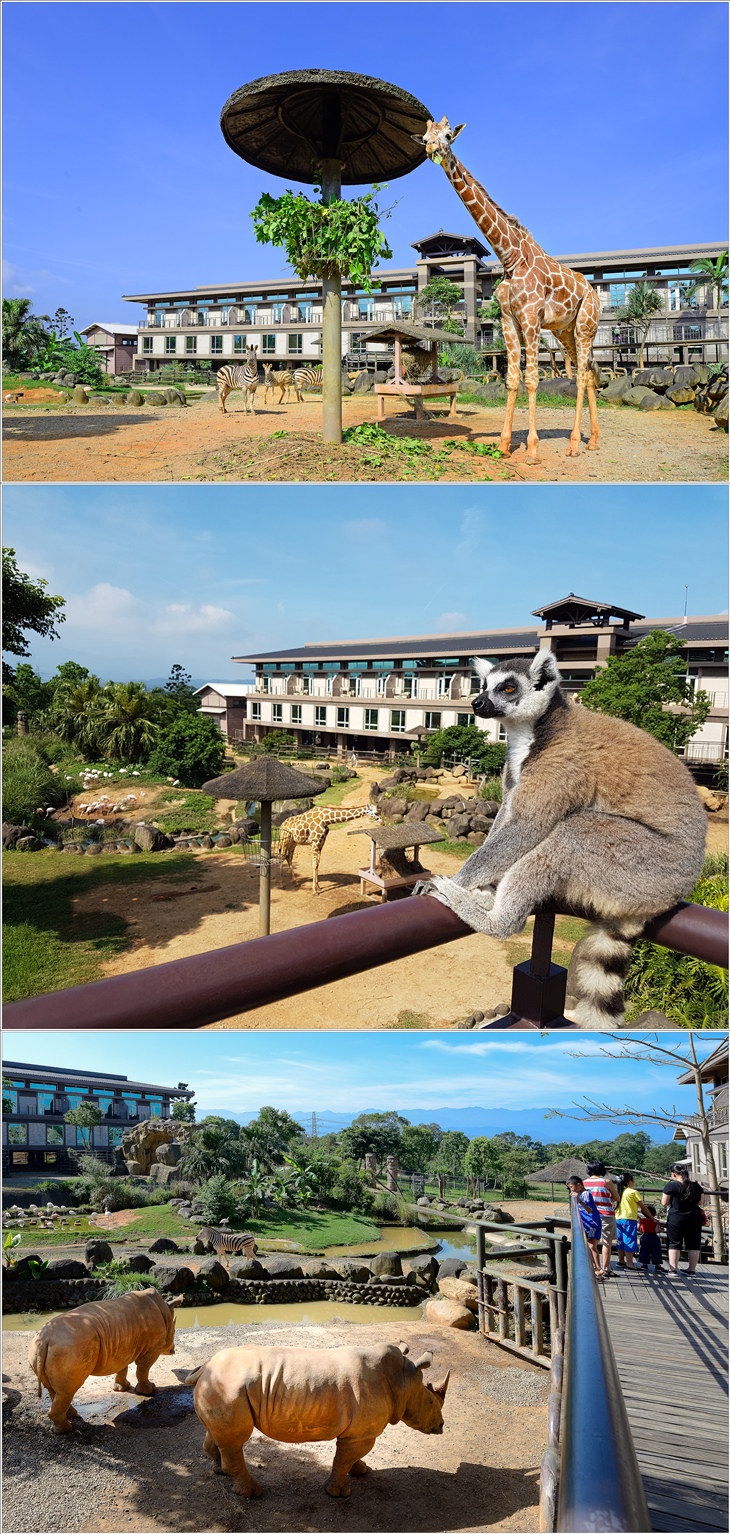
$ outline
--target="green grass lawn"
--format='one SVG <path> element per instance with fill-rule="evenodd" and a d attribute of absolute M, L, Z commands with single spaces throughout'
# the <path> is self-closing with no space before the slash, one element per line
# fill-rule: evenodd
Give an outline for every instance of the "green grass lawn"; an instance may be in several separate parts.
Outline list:
<path fill-rule="evenodd" d="M 292 1243 L 304 1253 L 315 1253 L 332 1246 L 345 1246 L 379 1240 L 379 1227 L 365 1216 L 334 1211 L 277 1210 L 246 1222 L 246 1228 L 259 1238 L 261 1245 Z M 134 1211 L 134 1220 L 109 1232 L 89 1223 L 88 1217 L 81 1217 L 81 1226 L 76 1229 L 53 1231 L 25 1227 L 16 1257 L 28 1252 L 80 1243 L 91 1237 L 105 1238 L 117 1244 L 146 1245 L 161 1236 L 170 1237 L 182 1243 L 190 1243 L 197 1233 L 197 1225 L 180 1217 L 169 1205 L 156 1205 Z"/>
<path fill-rule="evenodd" d="M 104 962 L 130 946 L 130 926 L 124 918 L 110 912 L 74 913 L 73 900 L 87 891 L 106 885 L 134 884 L 153 879 L 178 882 L 200 873 L 199 859 L 189 853 L 139 854 L 128 858 L 74 859 L 52 851 L 31 854 L 8 852 L 4 858 L 4 1000 L 11 1001 L 100 979 Z"/>

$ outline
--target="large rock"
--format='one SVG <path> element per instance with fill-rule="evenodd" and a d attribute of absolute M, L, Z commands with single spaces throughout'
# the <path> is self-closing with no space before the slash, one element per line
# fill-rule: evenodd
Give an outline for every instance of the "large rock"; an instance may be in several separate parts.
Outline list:
<path fill-rule="evenodd" d="M 177 1166 L 163 1164 L 159 1162 L 155 1162 L 150 1169 L 150 1176 L 159 1186 L 167 1186 L 175 1183 L 181 1180 L 181 1169 Z"/>
<path fill-rule="evenodd" d="M 467 1265 L 464 1260 L 455 1258 L 447 1258 L 438 1264 L 438 1280 L 449 1277 L 459 1277 Z"/>
<path fill-rule="evenodd" d="M 336 1269 L 328 1261 L 321 1259 L 315 1259 L 303 1264 L 305 1277 L 314 1277 L 324 1279 L 338 1279 L 339 1275 Z"/>
<path fill-rule="evenodd" d="M 426 1319 L 431 1323 L 457 1329 L 470 1330 L 474 1328 L 475 1319 L 471 1310 L 454 1300 L 443 1297 L 429 1300 L 426 1305 Z"/>
<path fill-rule="evenodd" d="M 717 795 L 710 789 L 703 785 L 697 785 L 697 792 L 705 807 L 709 811 L 714 812 L 719 810 L 723 807 L 724 799 Z"/>
<path fill-rule="evenodd" d="M 600 392 L 600 396 L 602 399 L 616 402 L 621 400 L 625 394 L 631 390 L 632 386 L 632 380 L 629 375 L 622 375 L 610 381 Z"/>
<path fill-rule="evenodd" d="M 374 1275 L 380 1277 L 396 1275 L 402 1277 L 402 1264 L 400 1255 L 393 1252 L 384 1252 L 373 1257 L 371 1261 L 371 1270 Z"/>
<path fill-rule="evenodd" d="M 646 397 L 658 400 L 659 396 L 654 393 L 654 391 L 640 385 L 633 387 L 623 394 L 621 403 L 624 405 L 638 407 Z"/>
<path fill-rule="evenodd" d="M 382 811 L 388 819 L 397 816 L 404 817 L 408 809 L 408 801 L 404 799 L 392 797 L 394 798 L 386 798 L 382 806 Z"/>
<path fill-rule="evenodd" d="M 645 394 L 639 404 L 639 408 L 643 410 L 674 409 L 675 405 L 667 396 L 650 391 L 649 393 Z"/>
<path fill-rule="evenodd" d="M 446 1277 L 438 1281 L 439 1293 L 446 1298 L 455 1301 L 476 1314 L 478 1307 L 478 1298 L 476 1286 L 462 1278 Z"/>
<path fill-rule="evenodd" d="M 98 1267 L 113 1262 L 113 1253 L 111 1245 L 104 1239 L 93 1239 L 86 1242 L 85 1252 L 86 1262 L 90 1269 L 94 1270 Z"/>
<path fill-rule="evenodd" d="M 126 1165 L 130 1175 L 145 1176 L 149 1175 L 153 1163 L 157 1161 L 157 1150 L 162 1146 L 186 1138 L 185 1130 L 178 1125 L 169 1121 L 164 1123 L 160 1120 L 151 1120 L 142 1122 L 122 1132 L 121 1158 Z"/>
<path fill-rule="evenodd" d="M 141 823 L 135 827 L 134 838 L 135 843 L 143 852 L 156 852 L 164 850 L 174 844 L 173 839 L 154 826 Z"/>
<path fill-rule="evenodd" d="M 713 418 L 717 425 L 728 432 L 728 394 L 726 393 L 720 400 L 712 412 Z"/>
<path fill-rule="evenodd" d="M 139 389 L 132 388 L 126 396 L 124 403 L 131 406 L 138 407 L 144 405 L 144 396 Z"/>
<path fill-rule="evenodd" d="M 633 385 L 647 387 L 658 392 L 663 393 L 674 384 L 674 374 L 672 369 L 657 366 L 634 371 Z"/>
<path fill-rule="evenodd" d="M 430 802 L 427 800 L 417 800 L 410 803 L 407 809 L 406 819 L 422 822 L 426 820 L 430 809 Z"/>
<path fill-rule="evenodd" d="M 15 843 L 15 850 L 23 852 L 34 851 L 39 850 L 42 845 L 41 841 L 34 833 L 23 837 L 19 837 Z"/>
<path fill-rule="evenodd" d="M 197 1276 L 198 1280 L 203 1282 L 213 1289 L 222 1290 L 226 1288 L 229 1282 L 230 1276 L 228 1271 L 218 1259 L 211 1257 L 199 1265 Z"/>
<path fill-rule="evenodd" d="M 32 837 L 34 834 L 32 827 L 22 826 L 18 826 L 7 823 L 3 823 L 2 831 L 3 833 L 3 846 L 7 848 L 11 848 L 15 846 L 18 840 L 28 837 Z"/>
<path fill-rule="evenodd" d="M 16 1261 L 12 1267 L 4 1271 L 3 1277 L 6 1283 L 9 1279 L 28 1280 L 33 1279 L 33 1270 L 30 1264 L 41 1263 L 45 1260 L 39 1253 L 27 1253 Z"/>
<path fill-rule="evenodd" d="M 371 1269 L 363 1263 L 359 1263 L 355 1261 L 344 1261 L 337 1264 L 338 1270 L 341 1276 L 349 1282 L 366 1284 L 371 1276 Z"/>
<path fill-rule="evenodd" d="M 171 1238 L 160 1237 L 156 1239 L 149 1248 L 150 1252 L 158 1254 L 178 1254 L 180 1249 L 176 1242 Z"/>
<path fill-rule="evenodd" d="M 434 805 L 440 803 L 442 816 L 446 816 L 450 815 L 463 813 L 466 808 L 466 801 L 461 795 L 453 794 L 441 800 L 434 801 Z"/>
<path fill-rule="evenodd" d="M 70 1279 L 87 1278 L 91 1276 L 89 1268 L 83 1263 L 77 1260 L 62 1258 L 50 1259 L 47 1268 L 44 1273 L 44 1277 L 48 1280 Z"/>
<path fill-rule="evenodd" d="M 191 1269 L 185 1265 L 175 1266 L 160 1263 L 154 1265 L 149 1271 L 150 1277 L 156 1280 L 162 1292 L 175 1294 L 188 1288 L 194 1283 L 194 1275 Z"/>
<path fill-rule="evenodd" d="M 665 397 L 675 405 L 678 406 L 694 403 L 695 391 L 687 385 L 674 385 L 667 390 Z"/>
<path fill-rule="evenodd" d="M 262 1279 L 266 1276 L 264 1268 L 257 1258 L 243 1258 L 230 1263 L 230 1277 L 239 1280 Z"/>
<path fill-rule="evenodd" d="M 178 1166 L 182 1158 L 183 1152 L 183 1145 L 178 1141 L 170 1141 L 171 1142 L 159 1146 L 156 1153 L 156 1159 L 158 1163 L 167 1166 Z"/>
<path fill-rule="evenodd" d="M 547 378 L 540 381 L 538 385 L 539 392 L 545 394 L 571 398 L 577 398 L 577 386 L 575 380 L 559 377 L 561 378 Z"/>
<path fill-rule="evenodd" d="M 696 367 L 690 364 L 677 366 L 674 370 L 674 386 L 688 386 L 696 388 L 703 382 L 706 382 L 708 376 L 707 369 Z M 705 376 L 701 377 L 701 371 Z"/>
<path fill-rule="evenodd" d="M 72 402 L 76 405 L 85 405 L 89 403 L 88 396 L 85 389 L 81 384 L 73 388 Z"/>
<path fill-rule="evenodd" d="M 421 1253 L 408 1260 L 409 1271 L 428 1284 L 435 1282 L 438 1270 L 438 1264 L 436 1258 L 431 1254 Z"/>
<path fill-rule="evenodd" d="M 450 839 L 454 839 L 461 836 L 466 836 L 470 829 L 470 816 L 466 814 L 455 814 L 448 818 L 448 834 Z"/>
<path fill-rule="evenodd" d="M 266 1254 L 264 1261 L 266 1274 L 272 1278 L 283 1279 L 300 1279 L 304 1276 L 302 1266 L 295 1258 L 284 1254 L 280 1255 Z"/>

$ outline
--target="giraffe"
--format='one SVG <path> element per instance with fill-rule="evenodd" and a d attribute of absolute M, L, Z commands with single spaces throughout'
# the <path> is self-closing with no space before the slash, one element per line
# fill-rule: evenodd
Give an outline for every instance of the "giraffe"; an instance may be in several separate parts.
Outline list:
<path fill-rule="evenodd" d="M 536 426 L 536 401 L 540 329 L 553 332 L 576 371 L 576 411 L 567 456 L 578 456 L 580 447 L 580 427 L 584 393 L 587 389 L 591 428 L 588 449 L 597 449 L 600 435 L 596 399 L 596 376 L 589 361 L 600 314 L 600 298 L 581 273 L 562 266 L 539 246 L 527 229 L 493 201 L 452 152 L 452 144 L 466 124 L 451 128 L 445 116 L 439 124 L 429 119 L 423 136 L 412 135 L 435 164 L 441 164 L 450 182 L 502 263 L 505 275 L 495 294 L 499 303 L 508 360 L 507 405 L 500 443 L 502 453 L 511 453 L 513 419 L 519 383 L 521 344 L 525 347 L 525 379 L 529 409 L 527 460 L 539 462 L 539 439 Z"/>
<path fill-rule="evenodd" d="M 318 806 L 288 819 L 282 823 L 278 848 L 278 855 L 282 863 L 287 865 L 292 876 L 294 854 L 297 846 L 310 845 L 312 850 L 312 864 L 313 894 L 319 895 L 318 871 L 321 854 L 331 825 L 347 821 L 367 815 L 377 819 L 377 810 L 370 804 L 355 807 Z"/>

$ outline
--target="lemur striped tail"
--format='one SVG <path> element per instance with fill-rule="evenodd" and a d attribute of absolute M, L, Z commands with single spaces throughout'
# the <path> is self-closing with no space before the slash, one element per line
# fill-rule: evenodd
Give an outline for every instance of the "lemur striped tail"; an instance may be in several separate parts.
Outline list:
<path fill-rule="evenodd" d="M 643 929 L 643 924 L 628 920 L 604 919 L 592 924 L 586 936 L 577 943 L 570 962 L 567 986 L 569 999 L 567 1006 L 574 1020 L 581 1028 L 602 1030 L 619 1027 L 624 1019 L 624 985 L 631 959 L 633 945 Z"/>

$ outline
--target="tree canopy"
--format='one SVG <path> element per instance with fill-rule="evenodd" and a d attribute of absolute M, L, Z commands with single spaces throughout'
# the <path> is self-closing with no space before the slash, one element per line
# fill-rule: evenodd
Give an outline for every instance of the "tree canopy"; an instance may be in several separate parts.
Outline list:
<path fill-rule="evenodd" d="M 672 750 L 680 750 L 703 724 L 710 710 L 710 700 L 706 693 L 694 690 L 694 681 L 688 676 L 684 640 L 662 630 L 653 630 L 624 655 L 611 657 L 581 691 L 582 706 L 623 719 L 650 733 Z"/>
<path fill-rule="evenodd" d="M 3 603 L 2 626 L 2 649 L 12 655 L 24 658 L 30 655 L 28 635 L 33 633 L 52 640 L 59 637 L 58 626 L 65 621 L 65 598 L 48 594 L 48 582 L 41 578 L 35 579 L 18 569 L 14 548 L 3 548 L 2 597 Z M 13 669 L 3 661 L 3 681 L 12 682 L 14 675 Z"/>

